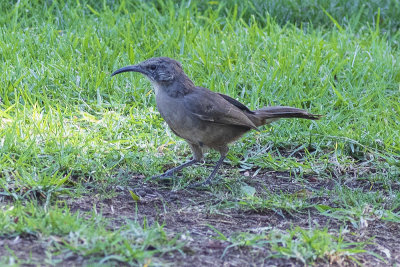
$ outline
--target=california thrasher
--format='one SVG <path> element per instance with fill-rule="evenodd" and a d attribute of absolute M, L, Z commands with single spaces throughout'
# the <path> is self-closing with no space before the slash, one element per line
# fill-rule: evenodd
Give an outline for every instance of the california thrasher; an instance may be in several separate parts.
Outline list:
<path fill-rule="evenodd" d="M 217 172 L 228 152 L 228 144 L 238 139 L 245 133 L 258 127 L 283 118 L 301 118 L 313 120 L 320 119 L 320 115 L 311 114 L 304 110 L 285 106 L 266 107 L 253 111 L 238 101 L 226 95 L 214 92 L 202 87 L 196 87 L 183 71 L 180 63 L 173 59 L 166 57 L 159 57 L 149 59 L 136 65 L 127 66 L 117 70 L 112 75 L 131 71 L 141 73 L 147 77 L 154 87 L 157 107 L 161 115 L 175 134 L 184 139 L 189 145 L 193 154 L 193 159 L 181 165 L 167 171 L 158 177 L 168 177 L 184 168 L 203 160 L 203 152 L 205 148 L 210 148 L 220 152 L 220 157 L 212 172 L 202 185 L 208 184 Z"/>

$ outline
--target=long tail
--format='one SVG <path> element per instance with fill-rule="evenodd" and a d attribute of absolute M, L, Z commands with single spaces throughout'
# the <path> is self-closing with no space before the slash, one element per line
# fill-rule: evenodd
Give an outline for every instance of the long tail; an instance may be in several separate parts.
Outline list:
<path fill-rule="evenodd" d="M 316 120 L 320 119 L 323 115 L 316 115 L 310 113 L 305 110 L 286 106 L 273 106 L 271 107 L 265 107 L 254 111 L 249 117 L 257 127 L 266 124 L 279 120 L 281 118 L 301 118 L 305 119 Z"/>

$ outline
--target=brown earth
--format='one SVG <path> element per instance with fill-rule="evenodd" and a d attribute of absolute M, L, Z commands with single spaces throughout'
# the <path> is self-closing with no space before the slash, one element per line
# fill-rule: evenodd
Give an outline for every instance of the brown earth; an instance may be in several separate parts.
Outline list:
<path fill-rule="evenodd" d="M 175 252 L 159 256 L 162 262 L 178 266 L 303 266 L 302 262 L 291 259 L 273 258 L 268 246 L 258 247 L 234 247 L 227 249 L 231 243 L 217 239 L 217 233 L 208 226 L 210 225 L 228 237 L 237 232 L 259 233 L 263 229 L 279 229 L 283 230 L 299 226 L 305 229 L 317 225 L 321 228 L 328 227 L 329 231 L 338 232 L 340 228 L 346 226 L 348 230 L 344 237 L 347 242 L 358 242 L 372 239 L 373 244 L 367 245 L 367 250 L 380 255 L 386 262 L 366 253 L 354 256 L 364 266 L 392 266 L 400 263 L 400 225 L 382 220 L 373 220 L 368 222 L 368 226 L 361 229 L 356 229 L 349 223 L 345 223 L 323 216 L 314 208 L 307 209 L 300 212 L 289 213 L 284 211 L 260 210 L 246 210 L 235 208 L 215 209 L 223 201 L 209 191 L 191 189 L 173 192 L 165 186 L 149 183 L 143 183 L 143 176 L 133 176 L 128 186 L 115 188 L 117 196 L 110 199 L 102 199 L 99 194 L 93 194 L 77 199 L 67 200 L 72 211 L 91 211 L 94 206 L 106 217 L 112 218 L 112 226 L 117 229 L 129 219 L 142 221 L 145 216 L 149 224 L 156 222 L 165 224 L 165 230 L 172 235 L 181 235 L 180 240 L 185 242 L 183 253 Z M 330 191 L 336 184 L 331 180 L 322 181 L 310 176 L 307 185 L 302 185 L 292 180 L 286 172 L 266 172 L 246 179 L 246 183 L 255 188 L 257 192 L 265 192 L 265 188 L 278 194 L 283 193 L 303 194 L 303 197 L 309 197 L 307 192 L 317 191 L 322 188 Z M 22 237 L 14 239 L 0 240 L 0 255 L 5 255 L 13 253 L 19 258 L 39 262 L 46 257 L 47 245 L 32 237 Z M 78 266 L 86 263 L 88 259 L 72 254 L 66 255 L 62 254 L 54 257 L 60 259 L 60 265 Z M 331 259 L 334 266 L 356 266 L 355 262 L 342 256 L 339 260 Z M 348 182 L 346 186 L 371 189 L 371 185 L 365 181 L 356 180 Z M 333 205 L 327 196 L 319 196 L 308 199 L 313 203 Z M 134 202 L 128 190 L 135 192 L 140 198 L 140 202 Z M 320 260 L 315 265 L 326 266 L 328 262 Z M 120 263 L 111 263 L 116 266 Z"/>

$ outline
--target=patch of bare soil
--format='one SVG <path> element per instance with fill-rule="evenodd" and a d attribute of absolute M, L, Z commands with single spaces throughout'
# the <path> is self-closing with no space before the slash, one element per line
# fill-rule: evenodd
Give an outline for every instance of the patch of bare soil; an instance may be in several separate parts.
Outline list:
<path fill-rule="evenodd" d="M 222 201 L 210 192 L 192 189 L 173 192 L 158 185 L 149 183 L 143 185 L 141 177 L 133 177 L 129 187 L 115 189 L 119 195 L 111 199 L 102 199 L 96 195 L 92 195 L 78 199 L 71 199 L 69 204 L 72 211 L 91 211 L 95 205 L 104 216 L 111 218 L 113 222 L 112 227 L 118 228 L 129 219 L 142 221 L 145 216 L 149 224 L 157 222 L 165 224 L 165 230 L 172 234 L 182 234 L 181 240 L 186 242 L 182 253 L 177 252 L 161 255 L 163 262 L 179 266 L 303 266 L 301 262 L 292 259 L 272 258 L 268 245 L 262 248 L 246 247 L 234 247 L 227 249 L 230 243 L 216 239 L 217 233 L 208 226 L 212 226 L 228 237 L 237 232 L 257 232 L 266 227 L 283 230 L 298 226 L 305 228 L 319 226 L 320 228 L 327 227 L 331 230 L 339 230 L 345 224 L 322 215 L 313 208 L 305 211 L 293 213 L 270 211 L 244 211 L 236 208 L 222 209 L 212 209 Z M 350 223 L 346 225 L 350 232 L 343 237 L 349 242 L 358 242 L 372 239 L 372 244 L 368 245 L 367 249 L 381 256 L 387 263 L 369 254 L 360 254 L 354 257 L 364 266 L 383 266 L 400 264 L 400 225 L 380 220 L 369 221 L 367 228 L 355 229 Z M 257 192 L 263 192 L 266 188 L 270 191 L 278 193 L 282 192 L 291 193 L 333 188 L 336 184 L 331 180 L 320 180 L 310 177 L 307 186 L 297 183 L 291 179 L 288 173 L 267 172 L 248 179 L 247 183 L 256 188 Z M 46 249 L 43 245 L 28 237 L 17 240 L 1 240 L 0 256 L 10 252 L 4 247 L 8 246 L 18 257 L 27 258 L 44 258 Z M 85 262 L 85 259 L 70 256 L 59 263 L 63 265 L 79 265 Z M 325 195 L 313 198 L 312 203 L 328 205 L 332 202 Z M 331 263 L 337 266 L 356 266 L 355 262 L 345 258 L 344 261 Z M 138 202 L 134 202 L 128 190 L 133 191 L 142 199 Z M 316 262 L 316 266 L 326 266 L 327 262 Z"/>

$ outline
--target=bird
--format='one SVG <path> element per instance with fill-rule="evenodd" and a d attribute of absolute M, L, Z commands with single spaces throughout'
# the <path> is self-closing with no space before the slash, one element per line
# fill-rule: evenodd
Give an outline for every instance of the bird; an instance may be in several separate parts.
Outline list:
<path fill-rule="evenodd" d="M 193 154 L 193 158 L 185 163 L 170 169 L 156 178 L 172 177 L 176 173 L 186 167 L 203 161 L 205 151 L 212 149 L 219 152 L 220 156 L 213 170 L 205 181 L 194 184 L 194 187 L 208 185 L 216 175 L 229 150 L 229 144 L 239 139 L 242 135 L 251 130 L 257 130 L 261 126 L 283 118 L 299 118 L 313 120 L 321 119 L 321 115 L 312 114 L 302 109 L 286 106 L 270 106 L 255 110 L 251 110 L 239 101 L 227 95 L 212 91 L 206 88 L 196 86 L 190 78 L 184 73 L 181 63 L 171 58 L 165 57 L 154 57 L 137 64 L 123 67 L 113 72 L 111 76 L 126 72 L 138 72 L 147 77 L 155 91 L 156 106 L 160 114 L 174 134 L 184 139 L 188 144 Z"/>

